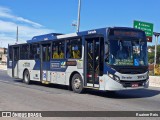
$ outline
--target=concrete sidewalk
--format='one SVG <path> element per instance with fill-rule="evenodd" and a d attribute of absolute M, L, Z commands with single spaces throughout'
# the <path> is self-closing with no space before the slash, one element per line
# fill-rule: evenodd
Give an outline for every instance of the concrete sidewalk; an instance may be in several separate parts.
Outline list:
<path fill-rule="evenodd" d="M 149 86 L 156 87 L 160 87 L 160 76 L 149 76 Z"/>
<path fill-rule="evenodd" d="M 7 70 L 7 65 L 1 65 L 0 63 L 0 70 Z"/>

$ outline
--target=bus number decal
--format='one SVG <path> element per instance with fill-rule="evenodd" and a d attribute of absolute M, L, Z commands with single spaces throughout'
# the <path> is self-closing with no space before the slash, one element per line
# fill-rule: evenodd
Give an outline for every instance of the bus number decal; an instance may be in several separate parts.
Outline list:
<path fill-rule="evenodd" d="M 60 68 L 60 63 L 58 62 L 52 62 L 51 65 L 51 69 L 58 68 Z"/>

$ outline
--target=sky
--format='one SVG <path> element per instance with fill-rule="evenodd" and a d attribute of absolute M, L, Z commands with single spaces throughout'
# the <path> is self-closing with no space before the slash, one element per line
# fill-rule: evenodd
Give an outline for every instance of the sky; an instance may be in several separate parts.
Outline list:
<path fill-rule="evenodd" d="M 8 43 L 15 43 L 16 39 L 16 30 L 18 25 L 19 31 L 19 42 L 24 42 L 28 40 L 32 39 L 33 36 L 50 33 L 62 33 L 64 34 L 76 32 L 76 28 L 71 23 L 76 23 L 78 14 L 78 0 L 0 0 L 0 47 L 7 47 Z M 160 0 L 81 0 L 81 12 L 80 27 L 80 31 L 82 31 L 99 28 L 119 26 L 120 27 L 133 27 L 133 21 L 135 20 L 147 22 L 154 24 L 154 32 L 160 32 L 160 14 L 159 10 Z M 147 45 L 155 45 L 155 37 L 153 37 L 153 42 Z M 158 43 L 160 45 L 160 37 Z"/>

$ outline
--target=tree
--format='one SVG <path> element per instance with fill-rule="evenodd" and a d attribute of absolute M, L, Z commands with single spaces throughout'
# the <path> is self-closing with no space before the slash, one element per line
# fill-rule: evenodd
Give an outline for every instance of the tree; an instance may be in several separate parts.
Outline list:
<path fill-rule="evenodd" d="M 160 64 L 160 45 L 158 45 L 157 48 L 157 57 L 156 58 L 157 64 Z"/>
<path fill-rule="evenodd" d="M 150 64 L 154 63 L 154 52 L 148 52 L 148 61 Z M 154 46 L 148 46 L 148 49 L 151 49 L 151 51 L 154 51 Z"/>
<path fill-rule="evenodd" d="M 156 46 L 149 46 L 147 47 L 153 50 L 153 52 L 149 52 L 148 55 L 148 61 L 149 63 L 153 63 L 154 62 L 154 58 L 155 52 L 154 53 L 155 47 Z M 159 64 L 160 64 L 160 45 L 157 45 L 157 50 L 156 63 Z"/>
<path fill-rule="evenodd" d="M 154 61 L 154 53 L 152 52 L 153 53 L 148 53 L 148 61 L 151 65 Z"/>

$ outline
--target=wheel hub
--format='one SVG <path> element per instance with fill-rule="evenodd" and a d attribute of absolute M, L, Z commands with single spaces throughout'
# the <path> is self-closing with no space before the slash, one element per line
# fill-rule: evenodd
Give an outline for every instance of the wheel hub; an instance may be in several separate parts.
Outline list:
<path fill-rule="evenodd" d="M 81 82 L 79 78 L 75 78 L 74 83 L 75 88 L 78 89 L 80 88 L 81 84 Z"/>

